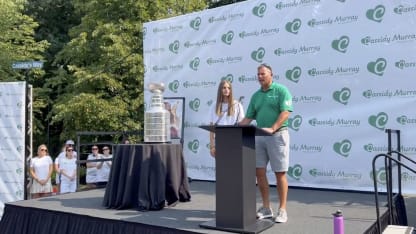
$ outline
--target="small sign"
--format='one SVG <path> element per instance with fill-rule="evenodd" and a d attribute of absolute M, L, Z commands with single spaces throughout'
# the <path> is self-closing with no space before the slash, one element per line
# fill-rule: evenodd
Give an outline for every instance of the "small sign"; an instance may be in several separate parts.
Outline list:
<path fill-rule="evenodd" d="M 43 62 L 41 61 L 22 61 L 20 62 L 15 62 L 12 64 L 12 68 L 15 69 L 27 69 L 38 68 L 42 68 L 43 66 Z"/>

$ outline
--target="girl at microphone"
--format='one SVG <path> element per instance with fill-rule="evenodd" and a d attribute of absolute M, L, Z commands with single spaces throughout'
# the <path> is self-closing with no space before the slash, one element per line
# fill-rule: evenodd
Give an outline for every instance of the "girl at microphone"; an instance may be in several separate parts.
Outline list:
<path fill-rule="evenodd" d="M 222 80 L 218 86 L 217 97 L 216 103 L 211 107 L 210 114 L 210 125 L 235 125 L 244 118 L 244 110 L 241 101 L 234 100 L 231 82 L 226 80 Z M 210 153 L 212 157 L 215 157 L 215 134 L 212 132 L 210 132 Z"/>

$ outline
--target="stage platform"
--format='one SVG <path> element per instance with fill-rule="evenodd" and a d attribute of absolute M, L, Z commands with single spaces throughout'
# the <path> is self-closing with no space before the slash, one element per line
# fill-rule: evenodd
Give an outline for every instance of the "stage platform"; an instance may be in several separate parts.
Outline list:
<path fill-rule="evenodd" d="M 190 185 L 192 198 L 190 202 L 179 203 L 174 206 L 165 208 L 159 211 L 148 211 L 144 212 L 133 210 L 120 210 L 106 209 L 102 204 L 105 189 L 98 189 L 37 199 L 21 201 L 7 204 L 3 218 L 0 223 L 0 230 L 15 225 L 19 226 L 31 221 L 19 217 L 25 213 L 33 218 L 42 216 L 42 212 L 46 212 L 49 216 L 58 217 L 69 215 L 69 217 L 78 217 L 85 220 L 92 218 L 93 222 L 99 222 L 108 223 L 114 221 L 121 227 L 124 223 L 130 226 L 136 224 L 145 228 L 143 232 L 137 231 L 129 233 L 207 233 L 214 234 L 227 232 L 201 228 L 199 224 L 215 219 L 215 182 L 199 181 L 193 181 Z M 370 193 L 348 192 L 298 188 L 289 188 L 287 209 L 289 218 L 287 223 L 276 225 L 260 233 L 269 234 L 281 233 L 288 234 L 318 234 L 333 233 L 333 222 L 332 213 L 341 209 L 344 215 L 345 233 L 364 233 L 376 220 L 376 213 L 374 195 Z M 55 233 L 53 229 L 60 230 L 54 226 L 60 219 L 56 219 L 49 222 L 44 220 L 44 225 L 51 223 L 54 227 L 44 227 L 44 230 L 51 230 L 47 233 Z M 276 188 L 271 186 L 273 207 L 275 211 L 277 206 Z M 64 225 L 70 226 L 71 222 L 78 222 L 76 218 L 67 218 Z M 81 228 L 77 231 L 73 228 L 73 232 L 55 232 L 58 233 L 82 233 Z M 261 204 L 260 196 L 257 191 L 257 207 Z M 107 229 L 103 233 L 122 233 Z M 385 213 L 385 207 L 381 207 L 381 213 Z M 34 233 L 27 230 L 19 233 Z M 17 232 L 18 229 L 8 229 Z M 382 201 L 386 200 L 383 194 Z"/>

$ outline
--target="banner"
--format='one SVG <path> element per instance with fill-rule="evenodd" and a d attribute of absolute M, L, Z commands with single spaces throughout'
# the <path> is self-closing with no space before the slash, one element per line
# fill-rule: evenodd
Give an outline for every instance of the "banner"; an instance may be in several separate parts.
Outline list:
<path fill-rule="evenodd" d="M 416 98 L 415 74 L 416 70 L 416 5 L 408 1 L 291 0 L 287 1 L 247 1 L 226 6 L 144 24 L 144 45 L 145 87 L 151 82 L 163 82 L 166 86 L 165 97 L 182 96 L 186 98 L 184 153 L 186 158 L 188 174 L 192 179 L 215 180 L 215 159 L 209 155 L 209 133 L 197 127 L 209 123 L 209 108 L 215 101 L 219 82 L 223 79 L 232 81 L 235 100 L 243 96 L 243 105 L 246 110 L 252 94 L 260 88 L 257 78 L 257 67 L 264 62 L 273 67 L 274 81 L 287 86 L 293 95 L 294 110 L 290 117 L 291 152 L 290 156 L 289 185 L 294 186 L 369 191 L 373 191 L 372 160 L 376 154 L 387 152 L 387 136 L 385 129 L 401 129 L 401 151 L 414 159 L 416 154 Z M 416 175 L 404 169 L 401 176 L 405 192 L 416 193 Z M 380 183 L 385 183 L 382 159 L 377 165 L 377 178 Z M 269 170 L 269 183 L 275 184 L 274 174 Z M 149 101 L 150 93 L 145 93 L 145 101 Z"/>
<path fill-rule="evenodd" d="M 5 203 L 24 199 L 25 154 L 24 145 L 25 147 L 25 111 L 26 103 L 25 99 L 26 95 L 26 82 L 0 82 L 0 219 L 3 213 Z"/>

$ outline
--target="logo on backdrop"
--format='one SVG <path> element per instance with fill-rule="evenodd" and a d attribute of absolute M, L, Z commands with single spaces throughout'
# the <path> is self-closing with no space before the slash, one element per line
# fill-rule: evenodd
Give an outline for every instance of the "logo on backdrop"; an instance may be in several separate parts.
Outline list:
<path fill-rule="evenodd" d="M 195 57 L 189 64 L 190 68 L 195 71 L 197 71 L 200 64 L 200 60 L 199 57 Z"/>
<path fill-rule="evenodd" d="M 267 9 L 267 5 L 264 3 L 259 4 L 261 5 L 255 6 L 252 10 L 252 12 L 255 16 L 262 17 L 264 16 Z"/>
<path fill-rule="evenodd" d="M 293 47 L 289 48 L 278 48 L 274 50 L 274 54 L 278 56 L 290 55 L 291 54 L 295 55 L 297 54 L 301 55 L 302 54 L 314 54 L 320 51 L 320 46 L 318 45 L 302 45 L 298 48 Z"/>
<path fill-rule="evenodd" d="M 193 139 L 195 140 L 188 142 L 188 149 L 192 152 L 196 154 L 197 152 L 198 154 L 199 144 L 200 144 L 198 140 L 197 139 Z"/>
<path fill-rule="evenodd" d="M 257 82 L 258 80 L 256 75 L 250 76 L 242 75 L 238 77 L 238 81 L 241 83 L 248 82 Z"/>
<path fill-rule="evenodd" d="M 288 120 L 288 124 L 289 128 L 290 128 L 296 131 L 299 131 L 303 119 L 302 118 L 300 115 L 297 115 L 292 118 L 289 118 Z"/>
<path fill-rule="evenodd" d="M 304 95 L 302 96 L 293 96 L 292 99 L 293 103 L 317 103 L 322 101 L 322 97 L 320 96 L 308 96 Z"/>
<path fill-rule="evenodd" d="M 301 73 L 302 75 L 302 69 L 298 66 L 296 66 L 292 69 L 290 69 L 286 71 L 285 75 L 287 79 L 293 82 L 298 83 L 300 79 Z"/>
<path fill-rule="evenodd" d="M 340 142 L 336 142 L 333 146 L 334 151 L 340 155 L 344 157 L 348 157 L 352 147 L 352 144 L 350 140 L 346 139 L 344 139 L 344 140 Z"/>
<path fill-rule="evenodd" d="M 343 76 L 350 75 L 354 75 L 360 72 L 360 67 L 358 66 L 345 67 L 339 66 L 335 68 L 330 67 L 326 68 L 313 68 L 308 70 L 308 75 L 313 77 L 324 76 L 343 75 Z"/>
<path fill-rule="evenodd" d="M 331 18 L 329 17 L 325 19 L 312 19 L 308 21 L 307 25 L 311 27 L 327 25 L 338 24 L 344 24 L 356 22 L 358 21 L 358 16 L 356 15 L 352 15 L 350 16 L 338 16 L 334 18 Z"/>
<path fill-rule="evenodd" d="M 196 18 L 190 21 L 190 27 L 195 30 L 198 31 L 202 22 L 202 19 L 200 17 L 196 17 Z"/>
<path fill-rule="evenodd" d="M 264 48 L 262 47 L 261 47 L 256 50 L 252 52 L 251 53 L 251 58 L 256 61 L 260 63 L 263 62 L 263 58 L 264 58 L 266 52 Z"/>
<path fill-rule="evenodd" d="M 383 5 L 379 5 L 372 9 L 367 10 L 366 15 L 367 18 L 376 22 L 380 23 L 383 19 L 383 17 L 385 13 L 385 7 Z"/>
<path fill-rule="evenodd" d="M 376 177 L 376 181 L 381 184 L 385 184 L 386 182 L 386 171 L 384 167 L 382 167 L 375 171 Z M 373 181 L 374 179 L 373 170 L 372 172 L 371 170 L 370 175 L 370 177 Z"/>
<path fill-rule="evenodd" d="M 376 61 L 370 62 L 367 65 L 367 70 L 372 73 L 379 76 L 383 76 L 385 70 L 387 66 L 387 62 L 386 59 L 382 58 L 378 58 Z"/>
<path fill-rule="evenodd" d="M 286 31 L 287 31 L 294 34 L 298 34 L 300 28 L 302 24 L 301 20 L 297 18 L 298 19 L 294 19 L 292 22 L 288 22 L 285 26 Z"/>
<path fill-rule="evenodd" d="M 193 111 L 198 112 L 200 105 L 200 100 L 199 98 L 195 98 L 195 99 L 190 101 L 189 104 L 189 106 Z"/>
<path fill-rule="evenodd" d="M 322 120 L 315 118 L 313 118 L 308 121 L 310 125 L 315 127 L 322 126 L 332 126 L 330 127 L 337 125 L 335 126 L 348 127 L 358 127 L 360 124 L 360 120 L 348 119 L 344 119 L 340 118 L 336 119 L 330 119 L 332 118 Z"/>
<path fill-rule="evenodd" d="M 396 62 L 395 65 L 398 68 L 404 70 L 402 69 L 412 68 L 416 67 L 416 62 L 406 62 L 406 61 L 402 59 L 402 60 Z"/>
<path fill-rule="evenodd" d="M 369 124 L 374 127 L 380 130 L 384 130 L 386 125 L 388 121 L 388 115 L 386 113 L 382 112 L 381 112 L 376 115 L 371 115 L 368 119 Z"/>
<path fill-rule="evenodd" d="M 358 173 L 351 172 L 347 172 L 342 170 L 337 172 L 332 170 L 321 170 L 314 168 L 310 170 L 309 169 L 309 174 L 314 177 L 327 177 L 336 179 L 351 180 L 359 180 L 362 178 L 362 174 Z"/>
<path fill-rule="evenodd" d="M 231 45 L 232 41 L 234 37 L 234 32 L 230 30 L 231 31 L 226 32 L 228 33 L 223 34 L 221 38 L 222 42 L 223 42 L 228 45 Z"/>
<path fill-rule="evenodd" d="M 300 144 L 302 145 L 292 144 L 294 145 L 290 145 L 290 150 L 294 152 L 312 153 L 318 153 L 322 152 L 323 146 L 321 145 L 312 145 Z"/>
<path fill-rule="evenodd" d="M 401 97 L 405 98 L 414 97 L 416 96 L 416 90 L 407 90 L 398 89 L 394 90 L 387 90 L 381 91 L 367 90 L 363 92 L 363 96 L 366 98 L 370 99 L 371 98 L 381 98 L 386 97 L 390 98 L 394 96 L 395 97 Z"/>
<path fill-rule="evenodd" d="M 332 96 L 334 100 L 342 104 L 347 105 L 348 103 L 348 101 L 351 96 L 351 90 L 348 88 L 344 87 L 339 91 L 335 91 Z"/>
<path fill-rule="evenodd" d="M 275 5 L 275 9 L 276 8 L 279 10 L 281 10 L 285 8 L 297 7 L 302 5 L 305 6 L 309 6 L 315 4 L 319 4 L 321 0 L 303 0 L 297 1 L 299 0 L 294 0 L 287 3 L 280 2 Z"/>
<path fill-rule="evenodd" d="M 387 152 L 388 150 L 387 146 L 378 146 L 371 143 L 370 143 L 368 144 L 367 144 L 363 146 L 364 150 L 371 153 L 372 152 Z"/>
<path fill-rule="evenodd" d="M 332 43 L 331 45 L 333 49 L 342 53 L 345 53 L 349 44 L 349 37 L 344 35 L 345 36 L 341 36 L 339 39 L 335 39 Z"/>
<path fill-rule="evenodd" d="M 176 40 L 172 43 L 170 43 L 169 48 L 170 51 L 176 54 L 178 53 L 180 46 L 180 42 L 177 40 Z"/>
<path fill-rule="evenodd" d="M 395 6 L 394 11 L 395 13 L 401 15 L 405 13 L 411 13 L 415 11 L 416 11 L 416 7 L 414 6 L 406 6 L 400 5 L 396 7 Z"/>
<path fill-rule="evenodd" d="M 169 90 L 170 90 L 175 93 L 179 92 L 178 91 L 179 86 L 180 88 L 180 82 L 177 80 L 173 80 L 175 81 L 170 82 L 168 86 Z"/>
<path fill-rule="evenodd" d="M 290 166 L 287 173 L 290 177 L 296 180 L 300 180 L 300 178 L 302 174 L 303 169 L 301 165 L 297 164 L 296 164 L 292 167 Z"/>
<path fill-rule="evenodd" d="M 231 84 L 233 81 L 233 75 L 232 74 L 228 74 L 225 76 L 221 77 L 221 81 L 224 80 L 226 80 L 230 82 Z"/>
<path fill-rule="evenodd" d="M 404 125 L 412 124 L 416 124 L 416 118 L 410 118 L 407 116 L 404 115 L 397 117 L 396 120 L 399 124 Z"/>

